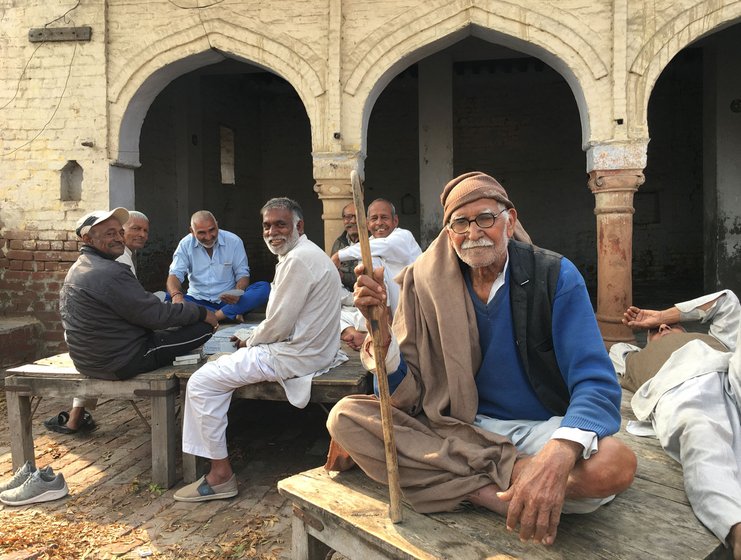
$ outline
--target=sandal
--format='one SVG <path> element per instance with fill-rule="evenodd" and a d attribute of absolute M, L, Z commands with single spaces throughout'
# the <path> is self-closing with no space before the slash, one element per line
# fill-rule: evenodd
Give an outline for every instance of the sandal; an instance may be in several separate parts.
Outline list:
<path fill-rule="evenodd" d="M 69 412 L 63 411 L 56 416 L 50 418 L 43 422 L 44 426 L 51 431 L 64 434 L 74 434 L 80 432 L 91 432 L 95 430 L 97 426 L 90 413 L 85 410 L 80 426 L 76 429 L 68 428 L 67 423 L 69 420 Z"/>

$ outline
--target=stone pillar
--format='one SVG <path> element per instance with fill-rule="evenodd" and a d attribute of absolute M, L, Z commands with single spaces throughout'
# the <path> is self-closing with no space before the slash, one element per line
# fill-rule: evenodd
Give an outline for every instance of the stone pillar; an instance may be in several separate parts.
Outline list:
<path fill-rule="evenodd" d="M 616 342 L 635 342 L 632 331 L 621 323 L 624 310 L 632 303 L 632 267 L 633 197 L 638 188 L 645 181 L 642 169 L 611 169 L 609 170 L 594 170 L 589 173 L 589 188 L 595 196 L 595 211 L 597 227 L 598 275 L 597 300 L 597 319 L 605 344 L 608 348 Z"/>
<path fill-rule="evenodd" d="M 328 153 L 313 153 L 314 178 L 316 182 L 314 189 L 322 202 L 323 206 L 322 218 L 324 223 L 324 243 L 325 251 L 329 254 L 334 241 L 342 232 L 344 228 L 341 216 L 342 208 L 352 201 L 352 189 L 350 175 L 352 170 L 356 170 L 363 180 L 364 175 L 363 171 L 364 155 L 358 152 L 346 152 Z"/>

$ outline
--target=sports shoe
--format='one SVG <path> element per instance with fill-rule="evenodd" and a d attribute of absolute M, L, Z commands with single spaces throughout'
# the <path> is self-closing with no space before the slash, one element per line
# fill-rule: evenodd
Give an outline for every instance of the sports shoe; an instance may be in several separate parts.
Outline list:
<path fill-rule="evenodd" d="M 29 460 L 25 464 L 18 468 L 13 476 L 6 482 L 0 484 L 0 493 L 19 487 L 37 470 L 35 466 Z M 54 475 L 52 467 L 48 466 L 41 469 L 42 472 L 48 476 L 52 476 Z"/>
<path fill-rule="evenodd" d="M 0 502 L 6 505 L 17 506 L 50 501 L 62 498 L 69 493 L 68 488 L 62 473 L 48 475 L 43 469 L 34 471 L 20 486 L 0 493 Z"/>
<path fill-rule="evenodd" d="M 238 494 L 238 488 L 235 474 L 232 474 L 231 478 L 224 483 L 212 487 L 206 480 L 205 475 L 195 482 L 183 487 L 174 494 L 175 501 L 194 502 L 208 501 L 210 500 L 231 498 Z"/>

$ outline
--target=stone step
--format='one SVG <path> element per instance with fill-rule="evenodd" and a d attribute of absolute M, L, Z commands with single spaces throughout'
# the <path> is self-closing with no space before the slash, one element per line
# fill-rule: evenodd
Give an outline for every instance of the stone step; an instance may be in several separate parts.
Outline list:
<path fill-rule="evenodd" d="M 4 317 L 0 315 L 0 377 L 4 377 L 4 369 L 18 365 L 34 361 L 41 357 L 40 352 L 43 329 L 42 323 L 37 319 L 31 316 Z"/>

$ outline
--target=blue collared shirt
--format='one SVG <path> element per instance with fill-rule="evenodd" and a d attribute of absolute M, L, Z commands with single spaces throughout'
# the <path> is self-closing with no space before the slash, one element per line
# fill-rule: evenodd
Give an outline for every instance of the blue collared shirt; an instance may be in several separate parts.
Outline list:
<path fill-rule="evenodd" d="M 182 283 L 188 275 L 189 286 L 187 294 L 196 299 L 205 300 L 216 303 L 220 301 L 219 296 L 226 291 L 233 289 L 240 278 L 249 277 L 249 270 L 248 261 L 243 242 L 236 234 L 223 230 L 219 230 L 218 239 L 213 248 L 213 254 L 210 258 L 205 249 L 192 234 L 188 234 L 179 242 L 169 269 L 169 274 L 176 276 Z"/>

